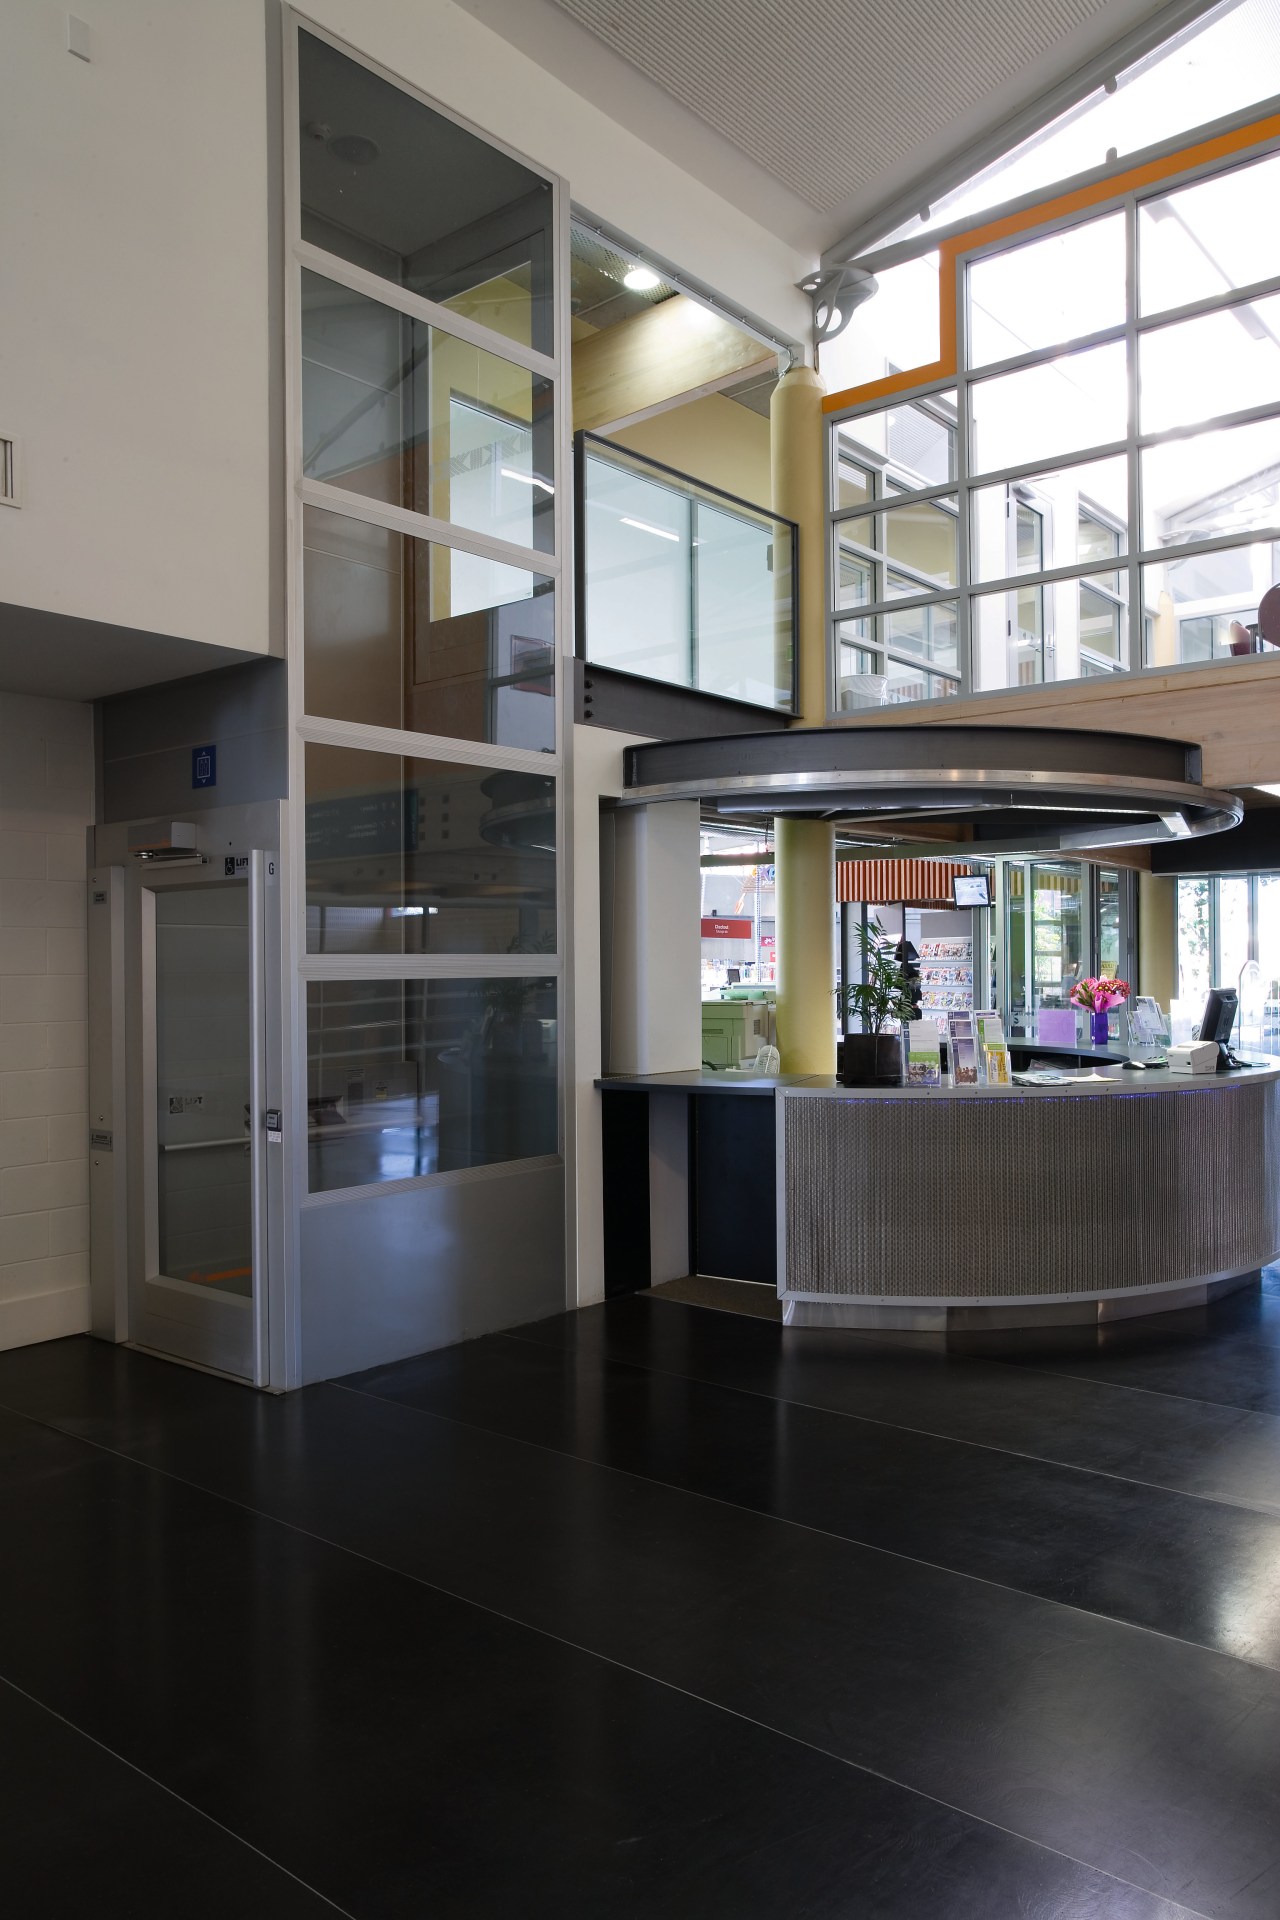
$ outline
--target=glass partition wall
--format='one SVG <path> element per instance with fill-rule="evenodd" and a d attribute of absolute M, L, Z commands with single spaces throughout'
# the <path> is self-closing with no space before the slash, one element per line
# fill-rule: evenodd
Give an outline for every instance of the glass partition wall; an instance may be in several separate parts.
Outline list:
<path fill-rule="evenodd" d="M 796 711 L 796 528 L 794 523 L 584 432 L 576 437 L 579 594 L 579 655 L 594 665 L 783 712 Z"/>
<path fill-rule="evenodd" d="M 1280 186 L 1280 153 L 1266 151 L 1170 187 L 1167 180 L 1114 195 L 1115 205 L 1051 218 L 1030 238 L 979 229 L 941 256 L 941 274 L 954 276 L 955 365 L 921 366 L 919 386 L 887 359 L 844 350 L 843 359 L 891 369 L 834 417 L 830 451 L 830 606 L 834 711 L 1226 659 L 1272 649 L 1280 635 L 1259 612 L 1264 595 L 1280 580 L 1280 252 L 1274 210 Z M 870 329 L 881 298 L 895 311 L 895 284 L 918 260 L 886 268 L 880 289 L 852 323 Z"/>
<path fill-rule="evenodd" d="M 354 1200 L 364 1189 L 421 1184 L 560 1154 L 560 690 L 557 599 L 564 433 L 558 414 L 558 260 L 565 244 L 556 183 L 309 28 L 294 22 L 297 166 L 292 205 L 292 482 L 298 506 L 291 603 L 295 901 L 305 1072 L 297 1179 L 304 1199 Z"/>
<path fill-rule="evenodd" d="M 1235 876 L 1180 878 L 1177 882 L 1177 997 L 1174 1003 L 1174 1039 L 1185 1040 L 1196 1032 L 1207 994 L 1212 987 L 1238 988 L 1242 969 L 1251 961 L 1261 970 L 1262 1006 L 1259 1010 L 1260 1030 L 1244 1032 L 1244 1044 L 1280 1054 L 1280 875 L 1255 873 Z"/>
<path fill-rule="evenodd" d="M 1134 980 L 1136 909 L 1134 875 L 1127 870 L 1056 858 L 1004 859 L 996 861 L 996 894 L 1003 920 L 998 961 L 999 997 L 1012 1038 L 1035 1040 L 1039 1012 L 1072 1008 L 1070 990 L 1083 977 L 1100 975 Z M 1118 1034 L 1121 1015 L 1112 1015 L 1113 1032 Z"/>

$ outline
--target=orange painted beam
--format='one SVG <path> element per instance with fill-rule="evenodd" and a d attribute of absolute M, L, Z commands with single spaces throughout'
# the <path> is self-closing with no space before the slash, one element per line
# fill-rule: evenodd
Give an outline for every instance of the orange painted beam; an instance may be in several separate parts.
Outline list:
<path fill-rule="evenodd" d="M 957 368 L 958 263 L 961 255 L 1076 212 L 1104 205 L 1142 187 L 1158 184 L 1192 169 L 1280 139 L 1280 115 L 1272 115 L 1149 162 L 1126 168 L 1091 185 L 1049 198 L 1023 210 L 983 224 L 940 242 L 939 301 L 940 360 L 824 397 L 823 410 L 829 413 L 955 376 Z"/>

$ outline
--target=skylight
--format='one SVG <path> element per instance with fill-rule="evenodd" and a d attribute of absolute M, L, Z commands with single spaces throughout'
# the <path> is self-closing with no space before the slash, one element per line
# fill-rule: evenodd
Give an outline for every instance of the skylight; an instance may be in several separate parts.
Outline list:
<path fill-rule="evenodd" d="M 1100 87 L 1037 133 L 930 206 L 928 220 L 915 216 L 878 240 L 875 249 L 927 236 L 1012 201 L 1280 96 L 1280 0 L 1226 0 L 1219 6 L 1117 76 L 1113 93 Z"/>

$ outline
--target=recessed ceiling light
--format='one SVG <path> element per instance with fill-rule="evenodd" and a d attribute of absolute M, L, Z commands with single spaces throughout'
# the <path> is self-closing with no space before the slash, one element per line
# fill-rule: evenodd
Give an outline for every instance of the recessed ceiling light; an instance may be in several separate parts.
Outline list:
<path fill-rule="evenodd" d="M 624 275 L 623 284 L 627 289 L 636 292 L 646 292 L 659 286 L 659 276 L 646 267 L 638 265 L 629 269 Z"/>

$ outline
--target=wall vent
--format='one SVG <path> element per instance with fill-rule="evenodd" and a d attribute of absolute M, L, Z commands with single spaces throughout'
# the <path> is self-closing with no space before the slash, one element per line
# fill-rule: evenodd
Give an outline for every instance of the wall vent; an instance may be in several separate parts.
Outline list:
<path fill-rule="evenodd" d="M 0 504 L 16 507 L 20 506 L 18 444 L 16 438 L 0 435 Z"/>

